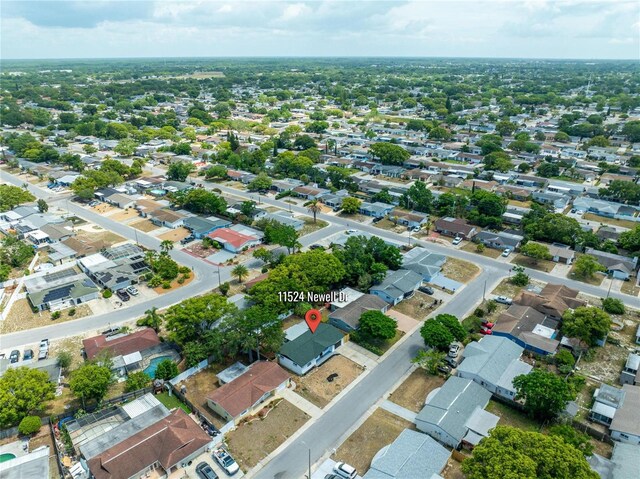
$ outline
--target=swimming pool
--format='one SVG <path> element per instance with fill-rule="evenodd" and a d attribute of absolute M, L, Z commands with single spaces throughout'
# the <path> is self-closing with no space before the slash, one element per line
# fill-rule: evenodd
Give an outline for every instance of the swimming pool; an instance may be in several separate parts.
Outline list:
<path fill-rule="evenodd" d="M 16 455 L 11 453 L 2 453 L 4 454 L 0 454 L 0 463 L 2 463 L 16 458 Z"/>
<path fill-rule="evenodd" d="M 155 196 L 164 196 L 166 193 L 166 191 L 162 189 L 151 189 L 149 193 Z"/>
<path fill-rule="evenodd" d="M 155 374 L 158 364 L 163 361 L 169 359 L 170 361 L 171 357 L 172 356 L 161 356 L 151 359 L 151 360 L 148 366 L 144 369 L 144 373 L 146 373 L 151 379 L 155 379 Z"/>

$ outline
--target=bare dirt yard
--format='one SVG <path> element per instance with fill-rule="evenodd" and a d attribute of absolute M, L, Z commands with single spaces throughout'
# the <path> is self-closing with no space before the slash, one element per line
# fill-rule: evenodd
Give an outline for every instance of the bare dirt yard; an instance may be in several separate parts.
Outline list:
<path fill-rule="evenodd" d="M 419 321 L 423 320 L 428 315 L 432 313 L 437 308 L 434 304 L 434 298 L 426 294 L 419 291 L 416 291 L 412 297 L 402 301 L 393 308 L 394 310 L 411 317 Z"/>
<path fill-rule="evenodd" d="M 101 203 L 93 207 L 90 208 L 94 210 L 94 211 L 103 215 L 113 211 L 117 208 L 115 207 L 105 203 Z"/>
<path fill-rule="evenodd" d="M 211 255 L 216 253 L 218 250 L 214 248 L 210 247 L 206 248 L 203 245 L 202 241 L 195 241 L 184 249 L 190 253 L 201 258 L 205 258 Z"/>
<path fill-rule="evenodd" d="M 133 208 L 130 208 L 125 210 L 121 210 L 109 216 L 111 220 L 117 221 L 122 223 L 130 220 L 134 218 L 140 217 L 138 211 Z"/>
<path fill-rule="evenodd" d="M 75 307 L 75 314 L 72 316 L 68 315 L 72 308 L 61 311 L 61 317 L 55 320 L 52 320 L 50 311 L 46 310 L 37 313 L 33 313 L 31 306 L 26 298 L 18 300 L 14 303 L 8 316 L 0 325 L 0 333 L 8 333 L 30 329 L 76 319 L 90 315 L 91 311 L 88 305 L 82 305 Z"/>
<path fill-rule="evenodd" d="M 158 226 L 154 225 L 150 220 L 146 219 L 145 219 L 143 220 L 142 220 L 130 223 L 129 226 L 130 226 L 139 230 L 139 231 L 146 232 L 154 231 L 154 230 L 158 229 Z"/>
<path fill-rule="evenodd" d="M 293 379 L 297 386 L 295 391 L 303 397 L 319 407 L 323 408 L 346 387 L 361 374 L 363 370 L 358 364 L 343 356 L 339 355 L 335 355 L 319 367 L 312 370 L 304 376 L 297 376 Z M 327 382 L 327 377 L 335 372 L 339 376 L 331 382 Z"/>
<path fill-rule="evenodd" d="M 466 283 L 474 279 L 480 272 L 480 268 L 469 262 L 452 257 L 448 257 L 442 268 L 442 274 L 448 278 L 462 283 Z"/>
<path fill-rule="evenodd" d="M 81 241 L 94 242 L 102 241 L 110 246 L 125 241 L 125 238 L 109 231 L 107 231 L 96 225 L 88 225 L 77 229 L 78 233 L 76 239 Z"/>
<path fill-rule="evenodd" d="M 417 413 L 423 408 L 427 395 L 433 390 L 443 385 L 446 380 L 441 376 L 429 375 L 424 369 L 418 368 L 390 395 L 389 400 L 412 411 Z"/>
<path fill-rule="evenodd" d="M 413 424 L 393 414 L 382 409 L 377 409 L 338 449 L 332 458 L 338 461 L 344 461 L 356 468 L 361 475 L 370 468 L 372 459 L 379 450 L 393 442 L 400 434 L 406 428 L 414 429 Z"/>
<path fill-rule="evenodd" d="M 462 471 L 462 464 L 456 460 L 452 457 L 450 457 L 445 468 L 442 473 L 442 476 L 446 479 L 465 479 L 466 475 Z"/>
<path fill-rule="evenodd" d="M 283 443 L 311 418 L 311 417 L 282 398 L 281 400 L 270 403 L 262 412 L 262 418 L 253 418 L 246 422 L 241 423 L 238 428 L 226 435 L 228 446 L 233 456 L 244 471 L 253 467 Z"/>
<path fill-rule="evenodd" d="M 501 251 L 496 249 L 490 248 L 485 248 L 480 254 L 477 250 L 477 244 L 472 242 L 468 242 L 468 243 L 464 245 L 461 249 L 465 251 L 475 253 L 486 257 L 493 258 L 493 259 L 497 258 L 501 255 Z"/>
<path fill-rule="evenodd" d="M 169 240 L 174 242 L 179 241 L 185 238 L 190 235 L 190 231 L 182 227 L 174 229 L 160 235 L 157 238 L 161 240 Z"/>
<path fill-rule="evenodd" d="M 217 364 L 212 364 L 207 368 L 199 372 L 177 385 L 179 390 L 183 385 L 186 387 L 186 398 L 192 403 L 218 428 L 222 427 L 227 422 L 208 408 L 206 396 L 219 387 L 219 384 L 216 375 L 229 365 Z"/>

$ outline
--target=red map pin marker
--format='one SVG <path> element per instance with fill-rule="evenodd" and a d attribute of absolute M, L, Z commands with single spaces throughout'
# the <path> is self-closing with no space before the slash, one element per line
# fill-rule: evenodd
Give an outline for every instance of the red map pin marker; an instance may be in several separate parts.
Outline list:
<path fill-rule="evenodd" d="M 310 309 L 305 315 L 305 320 L 308 326 L 312 333 L 316 333 L 315 332 L 322 319 L 321 312 L 315 309 Z"/>

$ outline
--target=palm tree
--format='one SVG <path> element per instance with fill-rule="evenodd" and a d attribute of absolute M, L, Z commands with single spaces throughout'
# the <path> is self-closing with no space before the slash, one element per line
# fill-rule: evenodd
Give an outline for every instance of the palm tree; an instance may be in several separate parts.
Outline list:
<path fill-rule="evenodd" d="M 243 278 L 247 276 L 248 274 L 248 270 L 244 265 L 240 264 L 239 264 L 231 271 L 232 275 L 236 276 L 238 278 L 238 282 L 241 283 Z"/>
<path fill-rule="evenodd" d="M 318 212 L 321 212 L 321 207 L 317 199 L 314 199 L 309 203 L 308 208 L 309 212 L 313 213 L 313 218 L 315 224 L 316 222 L 316 217 Z"/>
<path fill-rule="evenodd" d="M 174 247 L 174 245 L 172 241 L 168 240 L 163 240 L 160 245 L 160 247 L 162 254 L 168 254 Z"/>
<path fill-rule="evenodd" d="M 154 329 L 158 333 L 164 317 L 157 312 L 158 308 L 154 306 L 150 309 L 145 311 L 145 317 L 140 320 L 138 324 L 150 327 Z"/>
<path fill-rule="evenodd" d="M 157 252 L 153 250 L 148 250 L 144 252 L 146 263 L 150 265 L 155 261 L 157 254 Z"/>

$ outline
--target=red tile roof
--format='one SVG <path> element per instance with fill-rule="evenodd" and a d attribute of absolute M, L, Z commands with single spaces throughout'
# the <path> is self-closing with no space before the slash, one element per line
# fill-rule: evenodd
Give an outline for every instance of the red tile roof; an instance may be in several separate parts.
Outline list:
<path fill-rule="evenodd" d="M 252 364 L 246 372 L 231 382 L 224 385 L 209 394 L 207 398 L 220 406 L 233 417 L 237 417 L 244 411 L 257 403 L 264 394 L 274 390 L 290 378 L 289 374 L 275 362 L 261 361 Z"/>
<path fill-rule="evenodd" d="M 240 248 L 247 243 L 252 241 L 256 241 L 258 239 L 252 236 L 245 235 L 234 230 L 227 228 L 221 228 L 216 230 L 208 235 L 210 238 L 226 243 L 230 244 L 236 248 Z"/>
<path fill-rule="evenodd" d="M 88 359 L 92 359 L 101 352 L 107 350 L 114 356 L 125 355 L 140 351 L 143 351 L 159 344 L 160 341 L 155 331 L 151 328 L 147 328 L 121 337 L 119 337 L 109 340 L 107 336 L 101 335 L 89 338 L 83 340 L 83 344 L 86 355 Z"/>
<path fill-rule="evenodd" d="M 178 408 L 171 412 L 170 415 L 90 459 L 88 465 L 95 479 L 127 479 L 141 472 L 151 465 L 157 462 L 167 471 L 184 459 L 196 452 L 210 443 L 211 439 L 196 422 L 191 419 L 185 412 Z"/>

